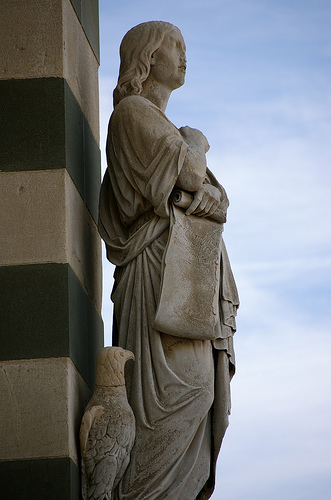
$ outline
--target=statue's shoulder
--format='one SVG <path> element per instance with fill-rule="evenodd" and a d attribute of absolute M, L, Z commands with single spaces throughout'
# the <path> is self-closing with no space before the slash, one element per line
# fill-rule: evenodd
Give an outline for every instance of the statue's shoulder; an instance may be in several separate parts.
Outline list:
<path fill-rule="evenodd" d="M 156 106 L 147 99 L 138 95 L 134 95 L 123 98 L 117 105 L 113 113 L 113 120 L 120 116 L 129 118 L 130 120 L 134 118 L 135 120 L 139 121 L 143 118 L 145 119 L 149 116 L 154 115 L 157 109 Z"/>
<path fill-rule="evenodd" d="M 154 106 L 149 100 L 139 95 L 131 95 L 133 96 L 128 96 L 123 98 L 116 107 L 115 110 L 134 110 L 138 108 L 153 108 Z"/>

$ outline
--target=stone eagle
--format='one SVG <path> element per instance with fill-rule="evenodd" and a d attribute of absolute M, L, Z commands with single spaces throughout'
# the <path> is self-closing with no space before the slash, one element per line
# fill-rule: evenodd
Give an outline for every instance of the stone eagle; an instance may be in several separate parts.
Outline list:
<path fill-rule="evenodd" d="M 85 410 L 80 429 L 81 464 L 82 468 L 82 495 L 84 500 L 111 500 L 111 494 L 123 475 L 130 461 L 130 453 L 135 439 L 135 419 L 131 408 L 128 403 L 125 385 L 124 372 L 125 363 L 129 359 L 134 359 L 133 352 L 117 347 L 105 347 L 99 351 L 97 358 L 96 386 L 92 397 Z"/>

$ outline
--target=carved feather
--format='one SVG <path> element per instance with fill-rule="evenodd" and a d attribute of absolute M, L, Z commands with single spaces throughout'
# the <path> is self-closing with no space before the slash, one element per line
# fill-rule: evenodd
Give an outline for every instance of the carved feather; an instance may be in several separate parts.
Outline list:
<path fill-rule="evenodd" d="M 124 378 L 124 366 L 127 359 L 133 359 L 133 354 L 121 348 L 108 347 L 101 350 L 97 359 L 97 383 L 92 397 L 86 408 L 81 424 L 80 435 L 82 474 L 82 494 L 84 500 L 111 500 L 111 493 L 123 475 L 130 461 L 130 453 L 133 445 L 135 434 L 135 422 L 132 410 L 127 401 Z"/>

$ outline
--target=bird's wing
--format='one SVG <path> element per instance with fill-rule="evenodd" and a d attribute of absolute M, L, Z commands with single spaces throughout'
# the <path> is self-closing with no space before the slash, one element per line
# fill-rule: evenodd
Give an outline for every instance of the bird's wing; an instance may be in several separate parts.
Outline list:
<path fill-rule="evenodd" d="M 118 450 L 116 438 L 111 436 L 107 433 L 109 421 L 109 412 L 99 405 L 90 408 L 87 413 L 84 425 L 86 429 L 81 438 L 83 443 L 82 463 L 83 483 L 83 489 L 87 499 L 92 500 L 99 500 L 110 497 L 111 492 L 118 467 Z"/>
<path fill-rule="evenodd" d="M 106 499 L 111 498 L 111 493 L 113 489 L 113 484 L 117 469 L 117 457 L 110 455 L 104 457 L 100 460 L 94 463 L 94 467 L 88 483 L 88 500 L 102 500 Z"/>
<path fill-rule="evenodd" d="M 135 432 L 134 417 L 126 412 L 116 411 L 116 409 L 112 409 L 110 418 L 109 410 L 100 405 L 93 406 L 85 412 L 82 422 L 81 431 L 82 465 L 84 498 L 91 500 L 100 500 L 107 499 L 123 475 L 126 468 L 129 462 L 130 454 L 134 439 Z"/>
<path fill-rule="evenodd" d="M 130 459 L 130 453 L 134 442 L 135 436 L 135 421 L 133 415 L 127 414 L 126 422 L 119 425 L 120 429 L 116 436 L 116 443 L 115 447 L 117 451 L 118 457 L 118 467 L 116 475 L 114 482 L 113 488 L 115 488 L 123 476 L 126 469 L 129 463 Z M 107 432 L 111 432 L 111 428 L 110 430 L 109 427 Z"/>
<path fill-rule="evenodd" d="M 80 430 L 80 438 L 81 458 L 84 459 L 86 453 L 88 440 L 91 428 L 94 421 L 100 419 L 104 412 L 104 407 L 101 405 L 93 406 L 86 410 L 82 419 Z"/>

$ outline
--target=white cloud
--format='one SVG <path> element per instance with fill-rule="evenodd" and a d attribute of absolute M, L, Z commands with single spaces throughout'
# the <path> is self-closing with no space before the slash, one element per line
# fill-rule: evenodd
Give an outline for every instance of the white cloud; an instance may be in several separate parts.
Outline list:
<path fill-rule="evenodd" d="M 102 35 L 100 80 L 101 126 L 101 148 L 103 153 L 108 120 L 112 109 L 112 91 L 116 83 L 118 67 L 118 44 L 127 30 L 140 22 L 152 19 L 169 20 L 182 29 L 188 48 L 187 84 L 172 95 L 167 114 L 177 126 L 186 124 L 202 129 L 211 144 L 208 163 L 228 192 L 230 207 L 224 235 L 238 285 L 241 301 L 236 339 L 238 369 L 232 384 L 233 412 L 219 460 L 217 487 L 212 499 L 252 500 L 330 500 L 331 442 L 329 418 L 330 413 L 331 349 L 329 296 L 331 279 L 330 243 L 331 231 L 330 62 L 331 33 L 329 27 L 331 8 L 329 0 L 293 2 L 267 2 L 260 0 L 224 0 L 155 2 L 144 0 L 138 4 L 130 0 L 124 4 L 100 1 Z M 106 330 L 106 343 L 110 343 L 112 307 L 109 298 L 112 286 L 113 266 L 104 261 L 104 315 Z"/>

